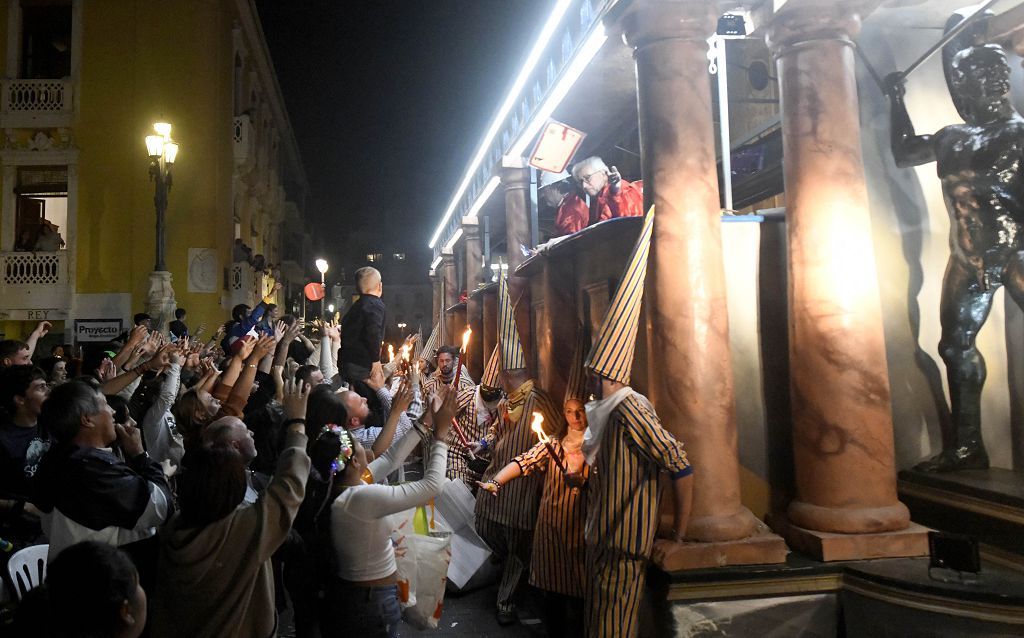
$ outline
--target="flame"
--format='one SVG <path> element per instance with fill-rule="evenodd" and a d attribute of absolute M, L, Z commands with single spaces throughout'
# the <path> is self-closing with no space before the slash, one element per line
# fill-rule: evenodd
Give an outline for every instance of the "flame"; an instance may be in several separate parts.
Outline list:
<path fill-rule="evenodd" d="M 467 350 L 471 335 L 472 331 L 471 327 L 467 326 L 464 332 L 462 340 L 462 345 L 461 352 L 465 353 Z"/>
<path fill-rule="evenodd" d="M 404 362 L 408 363 L 410 360 L 410 353 L 408 345 L 403 345 L 401 349 L 401 357 Z"/>
<path fill-rule="evenodd" d="M 544 431 L 542 425 L 544 418 L 542 414 L 538 412 L 533 412 L 533 421 L 531 425 L 532 431 L 537 434 L 539 441 L 543 443 L 548 443 L 549 438 Z"/>
<path fill-rule="evenodd" d="M 394 349 L 392 344 L 388 344 L 389 363 L 394 361 Z"/>

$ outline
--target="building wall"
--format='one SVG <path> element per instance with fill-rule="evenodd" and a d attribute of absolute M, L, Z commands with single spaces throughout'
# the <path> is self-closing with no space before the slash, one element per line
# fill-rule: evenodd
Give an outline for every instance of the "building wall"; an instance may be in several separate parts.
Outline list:
<path fill-rule="evenodd" d="M 303 202 L 305 179 L 294 144 L 274 78 L 267 75 L 272 66 L 261 61 L 267 52 L 249 0 L 75 0 L 81 37 L 78 70 L 74 75 L 76 109 L 68 129 L 5 126 L 8 139 L 2 164 L 6 169 L 23 160 L 43 161 L 24 148 L 39 129 L 57 141 L 58 155 L 73 157 L 76 164 L 69 177 L 68 257 L 73 265 L 70 277 L 74 294 L 66 306 L 70 318 L 124 318 L 144 309 L 155 255 L 154 185 L 149 178 L 144 139 L 155 121 L 169 121 L 181 149 L 174 169 L 166 220 L 166 267 L 173 273 L 176 302 L 189 310 L 189 324 L 207 323 L 211 330 L 228 316 L 226 309 L 241 299 L 225 286 L 225 270 L 231 266 L 236 219 L 242 240 L 274 265 L 281 264 L 280 225 L 285 219 L 286 197 Z M 249 160 L 239 163 L 232 135 L 236 110 L 249 114 L 253 122 Z M 205 290 L 190 285 L 190 249 L 207 249 L 192 262 L 193 274 L 201 270 L 214 274 L 215 286 Z M 4 322 L 7 336 L 23 335 L 33 322 Z M 7 3 L 0 3 L 0 37 L 7 39 L 9 14 Z M 235 52 L 242 51 L 243 66 L 236 82 Z M 299 186 L 287 194 L 282 186 L 286 178 Z M 5 198 L 13 185 L 4 183 Z"/>

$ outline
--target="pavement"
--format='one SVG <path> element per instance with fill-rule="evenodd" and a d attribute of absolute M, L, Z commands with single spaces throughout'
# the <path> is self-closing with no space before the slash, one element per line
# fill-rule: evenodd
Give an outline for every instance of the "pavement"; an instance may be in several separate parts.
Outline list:
<path fill-rule="evenodd" d="M 497 593 L 497 585 L 492 585 L 469 592 L 460 594 L 446 593 L 441 620 L 437 629 L 418 629 L 402 620 L 398 635 L 404 638 L 453 637 L 496 638 L 543 638 L 546 634 L 539 622 L 530 625 L 516 624 L 503 627 L 498 624 L 495 616 L 494 603 Z M 290 638 L 295 636 L 290 609 L 281 614 L 279 637 Z"/>
<path fill-rule="evenodd" d="M 446 593 L 441 620 L 437 629 L 419 630 L 403 621 L 400 627 L 399 635 L 406 638 L 433 636 L 454 637 L 497 638 L 541 638 L 547 634 L 538 622 L 532 625 L 516 624 L 503 627 L 496 622 L 494 603 L 497 593 L 497 587 L 493 585 L 470 592 L 456 595 Z"/>

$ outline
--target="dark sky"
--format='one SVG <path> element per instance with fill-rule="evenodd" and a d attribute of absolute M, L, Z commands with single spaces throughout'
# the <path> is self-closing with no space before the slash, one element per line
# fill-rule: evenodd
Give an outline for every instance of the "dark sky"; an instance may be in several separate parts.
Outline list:
<path fill-rule="evenodd" d="M 370 225 L 380 210 L 397 210 L 403 231 L 423 248 L 455 190 L 465 168 L 553 3 L 549 0 L 378 0 L 369 3 L 347 0 L 255 0 L 310 183 L 311 196 L 307 209 L 316 234 L 327 224 L 326 246 L 342 246 L 346 227 Z"/>

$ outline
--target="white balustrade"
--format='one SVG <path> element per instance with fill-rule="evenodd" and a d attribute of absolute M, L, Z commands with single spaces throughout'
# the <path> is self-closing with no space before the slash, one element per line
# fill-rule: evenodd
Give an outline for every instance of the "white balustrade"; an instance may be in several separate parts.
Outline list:
<path fill-rule="evenodd" d="M 2 114 L 5 127 L 12 127 L 33 125 L 42 126 L 69 126 L 73 110 L 73 83 L 68 79 L 4 79 L 0 85 L 2 92 Z"/>
<path fill-rule="evenodd" d="M 0 252 L 0 310 L 41 308 L 66 309 L 70 307 L 70 293 L 67 250 L 54 252 Z"/>

